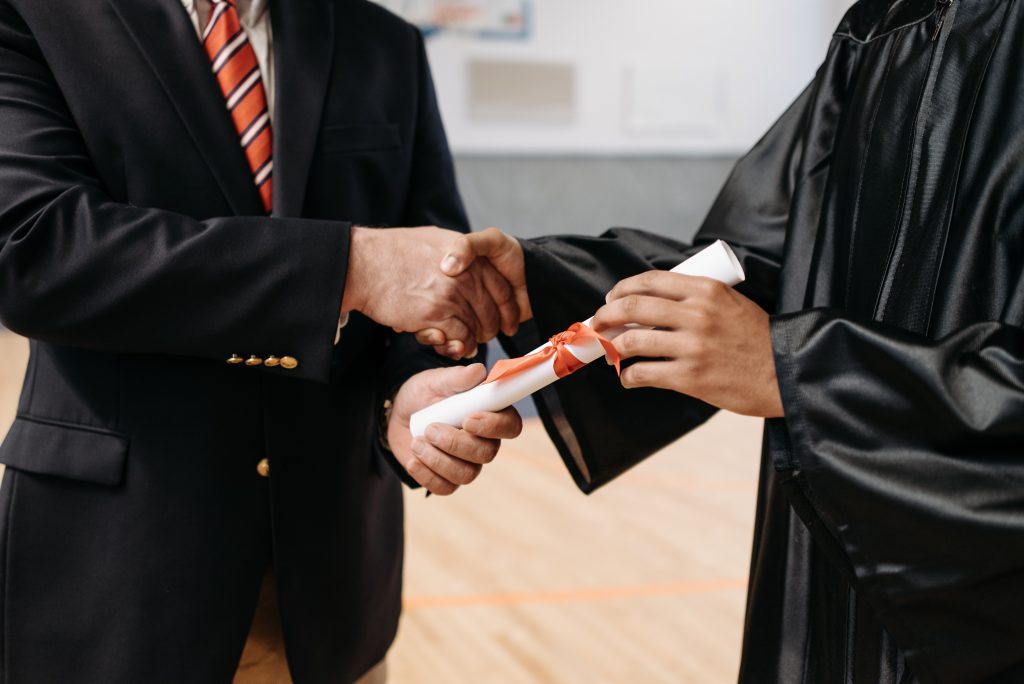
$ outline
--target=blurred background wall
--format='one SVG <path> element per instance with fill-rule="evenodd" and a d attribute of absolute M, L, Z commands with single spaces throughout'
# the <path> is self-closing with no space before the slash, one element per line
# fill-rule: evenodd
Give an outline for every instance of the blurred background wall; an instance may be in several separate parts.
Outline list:
<path fill-rule="evenodd" d="M 522 25 L 496 31 L 497 16 L 460 22 L 458 15 L 436 16 L 438 3 L 427 0 L 383 0 L 386 5 L 427 26 L 429 51 L 440 103 L 456 157 L 462 191 L 476 228 L 497 225 L 523 237 L 551 233 L 598 233 L 615 224 L 642 227 L 688 239 L 695 231 L 737 156 L 752 145 L 809 82 L 825 53 L 832 31 L 849 3 L 844 0 L 736 0 L 724 4 L 686 0 L 542 0 L 481 3 L 513 13 L 524 7 Z"/>

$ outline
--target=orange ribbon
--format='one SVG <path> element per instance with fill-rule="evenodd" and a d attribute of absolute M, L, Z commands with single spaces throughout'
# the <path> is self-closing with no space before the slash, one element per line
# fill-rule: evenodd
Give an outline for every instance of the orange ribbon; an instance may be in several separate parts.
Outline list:
<path fill-rule="evenodd" d="M 586 365 L 571 353 L 567 345 L 583 343 L 587 340 L 597 340 L 602 346 L 610 363 L 615 365 L 617 373 L 621 373 L 620 356 L 612 343 L 584 323 L 576 323 L 566 331 L 554 336 L 550 339 L 550 345 L 532 354 L 520 358 L 497 361 L 485 383 L 491 383 L 512 376 L 517 375 L 542 364 L 554 356 L 553 366 L 557 377 L 561 379 L 576 372 Z"/>

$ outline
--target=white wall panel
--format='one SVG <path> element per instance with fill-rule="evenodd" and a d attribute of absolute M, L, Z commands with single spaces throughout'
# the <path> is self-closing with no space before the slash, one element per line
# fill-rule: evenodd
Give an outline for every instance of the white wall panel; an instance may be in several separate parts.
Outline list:
<path fill-rule="evenodd" d="M 482 40 L 463 35 L 441 35 L 430 38 L 429 49 L 443 111 L 454 150 L 461 154 L 626 155 L 732 154 L 750 147 L 810 80 L 823 57 L 833 28 L 847 3 L 828 0 L 732 0 L 725 2 L 682 0 L 533 0 L 531 34 L 527 40 Z M 470 90 L 471 63 L 571 64 L 573 116 L 548 120 L 527 115 L 473 117 L 479 106 Z"/>

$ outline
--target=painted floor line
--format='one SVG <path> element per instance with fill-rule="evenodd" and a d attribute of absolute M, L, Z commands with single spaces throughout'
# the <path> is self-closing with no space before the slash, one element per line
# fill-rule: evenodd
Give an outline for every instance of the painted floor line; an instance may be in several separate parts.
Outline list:
<path fill-rule="evenodd" d="M 628 587 L 611 587 L 556 591 L 483 594 L 476 595 L 426 596 L 408 596 L 403 603 L 406 610 L 467 607 L 524 605 L 529 604 L 564 604 L 662 596 L 703 594 L 722 591 L 747 589 L 747 578 L 729 578 L 723 579 Z"/>

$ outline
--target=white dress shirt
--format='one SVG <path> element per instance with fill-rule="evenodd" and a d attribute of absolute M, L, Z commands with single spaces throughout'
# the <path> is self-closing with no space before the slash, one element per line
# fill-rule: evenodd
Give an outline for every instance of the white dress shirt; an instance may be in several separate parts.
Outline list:
<path fill-rule="evenodd" d="M 267 97 L 269 114 L 273 125 L 274 108 L 275 76 L 273 54 L 272 24 L 267 0 L 234 0 L 241 24 L 256 55 Z M 201 37 L 212 9 L 212 0 L 181 0 L 184 7 L 196 29 L 197 34 Z"/>

